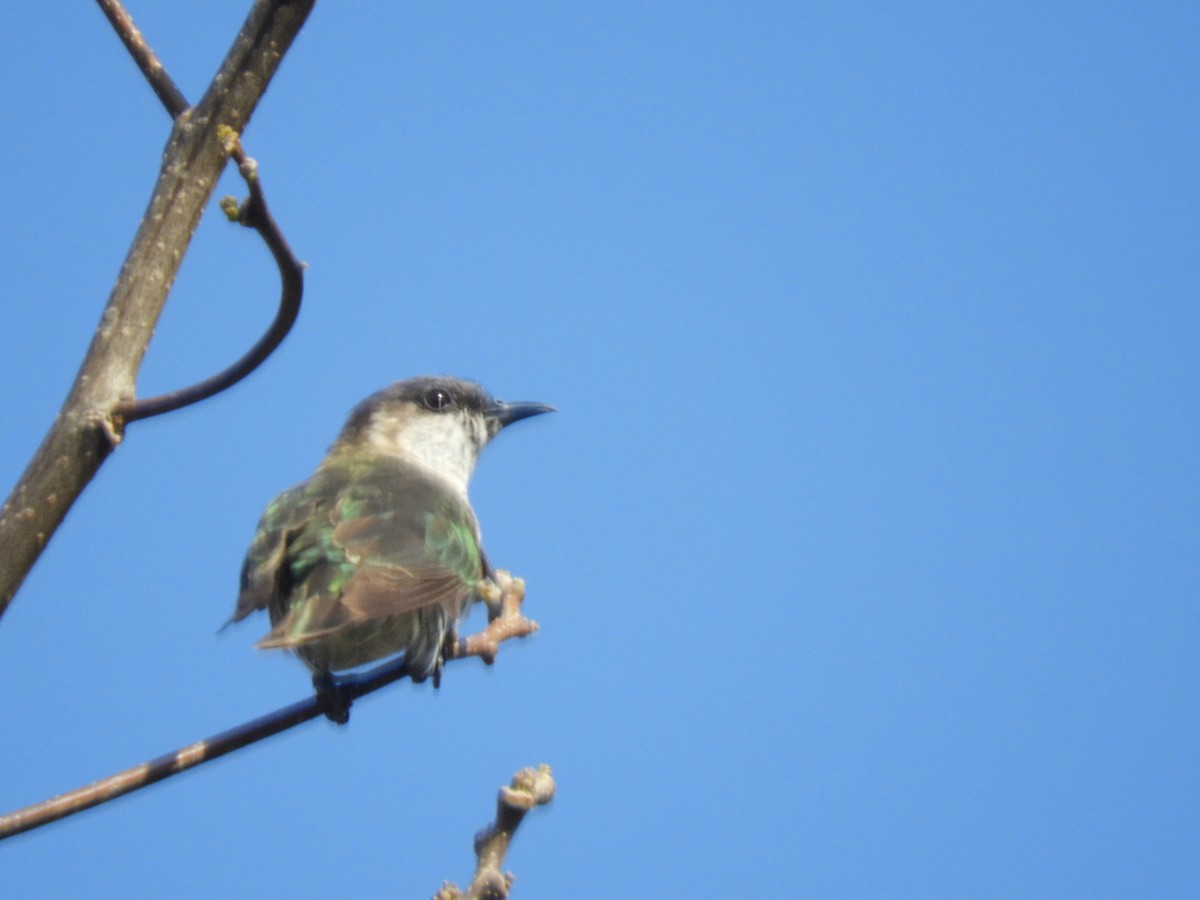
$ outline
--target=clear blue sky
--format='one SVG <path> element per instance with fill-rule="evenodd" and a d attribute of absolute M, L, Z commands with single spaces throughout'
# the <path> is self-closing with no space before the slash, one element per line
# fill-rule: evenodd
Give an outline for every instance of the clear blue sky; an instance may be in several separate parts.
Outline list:
<path fill-rule="evenodd" d="M 0 846 L 5 890 L 19 897 L 428 896 L 446 879 L 469 879 L 472 834 L 492 816 L 495 789 L 522 765 L 552 764 L 559 798 L 528 821 L 509 859 L 519 897 L 1185 896 L 1200 893 L 1199 657 L 1200 13 L 1194 4 L 488 4 L 322 3 L 312 15 L 246 133 L 277 216 L 309 269 L 304 311 L 293 335 L 258 374 L 202 407 L 137 425 L 76 506 L 0 625 L 0 809 L 24 806 L 304 697 L 308 675 L 294 659 L 253 650 L 265 620 L 216 633 L 233 608 L 239 564 L 265 501 L 312 470 L 353 403 L 392 380 L 432 371 L 475 377 L 503 398 L 551 401 L 562 412 L 515 427 L 486 452 L 471 490 L 492 559 L 527 578 L 538 637 L 506 648 L 495 667 L 453 664 L 439 692 L 402 683 L 359 704 L 347 729 L 319 721 L 142 793 Z M 4 286 L 0 320 L 3 491 L 18 478 L 66 393 L 148 198 L 169 122 L 96 8 L 83 3 L 0 6 Z M 194 382 L 239 355 L 269 321 L 278 286 L 267 253 L 213 206 L 187 258 L 143 370 L 144 395 Z M 189 98 L 199 98 L 250 4 L 131 2 L 131 12 Z"/>

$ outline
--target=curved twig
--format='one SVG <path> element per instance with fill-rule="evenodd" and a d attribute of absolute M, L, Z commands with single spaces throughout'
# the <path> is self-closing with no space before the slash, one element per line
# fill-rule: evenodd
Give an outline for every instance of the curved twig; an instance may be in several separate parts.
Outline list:
<path fill-rule="evenodd" d="M 303 264 L 295 257 L 270 213 L 258 176 L 256 162 L 246 154 L 237 135 L 230 131 L 222 138 L 249 189 L 250 197 L 236 212 L 225 211 L 231 219 L 257 231 L 268 246 L 280 271 L 281 293 L 278 311 L 269 329 L 242 358 L 221 372 L 194 385 L 150 398 L 122 400 L 117 406 L 114 416 L 125 423 L 169 412 L 208 398 L 240 381 L 265 361 L 286 337 L 298 316 L 303 292 Z M 186 98 L 171 78 L 119 0 L 96 0 L 152 88 L 172 118 L 177 120 L 190 108 Z"/>
<path fill-rule="evenodd" d="M 323 715 L 340 724 L 347 722 L 349 706 L 355 700 L 407 676 L 407 669 L 402 660 L 381 665 L 361 675 L 339 679 L 332 690 L 320 689 L 311 697 L 134 767 L 55 797 L 0 816 L 0 840 L 34 829 L 132 792 Z M 498 642 L 531 634 L 537 630 L 537 623 L 523 617 L 520 606 L 524 598 L 524 582 L 499 571 L 496 579 L 502 590 L 501 612 L 482 632 L 459 640 L 446 655 L 447 660 L 476 656 L 491 665 Z"/>
<path fill-rule="evenodd" d="M 242 358 L 221 372 L 196 384 L 154 397 L 121 401 L 115 412 L 125 423 L 173 411 L 208 398 L 242 380 L 264 362 L 286 337 L 298 317 L 303 293 L 303 264 L 294 255 L 269 211 L 259 180 L 255 161 L 246 155 L 236 134 L 228 133 L 225 138 L 251 193 L 239 209 L 230 197 L 221 202 L 229 218 L 257 231 L 268 246 L 279 269 L 281 281 L 281 293 L 277 313 L 269 329 Z"/>

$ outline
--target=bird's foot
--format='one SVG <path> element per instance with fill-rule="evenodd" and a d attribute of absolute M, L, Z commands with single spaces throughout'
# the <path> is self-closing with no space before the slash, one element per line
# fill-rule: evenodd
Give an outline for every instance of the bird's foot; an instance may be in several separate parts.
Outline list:
<path fill-rule="evenodd" d="M 489 622 L 494 620 L 502 614 L 506 586 L 511 580 L 511 576 L 506 572 L 501 573 L 494 570 L 480 582 L 477 588 L 478 598 L 487 606 Z"/>
<path fill-rule="evenodd" d="M 454 623 L 450 623 L 438 654 L 432 674 L 432 682 L 435 690 L 439 689 L 446 659 L 454 657 L 454 652 L 458 642 L 458 634 L 457 627 Z"/>
<path fill-rule="evenodd" d="M 340 680 L 329 672 L 319 672 L 313 675 L 313 685 L 324 713 L 333 722 L 340 725 L 346 724 L 349 719 L 350 709 L 354 696 L 349 689 L 348 681 Z"/>

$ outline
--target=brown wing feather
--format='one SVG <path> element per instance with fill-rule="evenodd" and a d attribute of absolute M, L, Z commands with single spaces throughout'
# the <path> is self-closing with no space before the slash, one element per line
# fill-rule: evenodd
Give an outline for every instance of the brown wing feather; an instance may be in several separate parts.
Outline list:
<path fill-rule="evenodd" d="M 424 649 L 437 643 L 436 636 L 464 613 L 483 568 L 473 536 L 469 542 L 475 558 L 464 570 L 462 553 L 446 558 L 445 536 L 454 532 L 445 523 L 461 520 L 474 536 L 477 532 L 472 512 L 463 502 L 410 468 L 379 460 L 323 468 L 308 482 L 280 495 L 268 508 L 245 564 L 236 619 L 264 606 L 271 611 L 273 627 L 257 646 L 303 648 L 305 657 L 329 656 L 335 668 L 360 655 L 373 658 L 402 650 L 416 640 Z M 430 521 L 437 522 L 435 545 L 429 545 Z M 361 652 L 335 644 L 362 643 Z M 420 615 L 420 621 L 405 622 L 405 616 Z"/>

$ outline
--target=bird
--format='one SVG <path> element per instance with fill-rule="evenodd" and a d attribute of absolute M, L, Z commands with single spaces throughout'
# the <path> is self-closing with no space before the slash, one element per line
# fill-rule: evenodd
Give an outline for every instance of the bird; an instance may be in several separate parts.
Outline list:
<path fill-rule="evenodd" d="M 338 673 L 401 654 L 409 676 L 418 683 L 433 675 L 438 684 L 447 642 L 495 573 L 483 551 L 479 524 L 468 499 L 468 483 L 481 451 L 506 425 L 556 409 L 540 402 L 499 402 L 474 382 L 448 376 L 423 376 L 396 382 L 359 402 L 311 478 L 280 493 L 265 508 L 241 570 L 239 595 L 230 624 L 265 608 L 273 626 L 255 646 L 290 650 L 307 665 L 319 690 Z"/>

